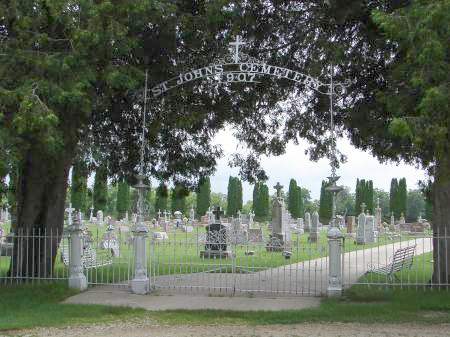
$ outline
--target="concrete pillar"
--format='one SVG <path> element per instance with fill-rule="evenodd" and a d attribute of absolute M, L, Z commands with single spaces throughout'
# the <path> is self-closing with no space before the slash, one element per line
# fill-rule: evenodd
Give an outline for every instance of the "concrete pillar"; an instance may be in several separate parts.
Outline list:
<path fill-rule="evenodd" d="M 139 228 L 139 227 L 134 230 L 134 242 L 135 268 L 134 277 L 131 283 L 131 291 L 136 294 L 145 294 L 149 292 L 149 279 L 147 275 L 147 265 L 146 244 L 147 230 L 144 228 Z"/>
<path fill-rule="evenodd" d="M 131 282 L 131 291 L 136 294 L 145 294 L 149 292 L 150 286 L 149 279 L 147 275 L 147 266 L 146 243 L 146 239 L 148 234 L 148 230 L 144 221 L 144 192 L 147 187 L 143 182 L 145 177 L 141 174 L 137 176 L 138 183 L 135 187 L 138 191 L 139 198 L 138 201 L 138 212 L 136 225 L 133 230 L 134 236 L 135 269 L 133 280 Z"/>
<path fill-rule="evenodd" d="M 342 256 L 343 236 L 341 232 L 338 227 L 331 227 L 327 233 L 329 248 L 329 260 L 328 281 L 327 295 L 330 297 L 342 296 L 343 285 L 342 274 Z"/>
<path fill-rule="evenodd" d="M 83 291 L 87 289 L 87 281 L 86 277 L 83 272 L 82 259 L 82 236 L 81 238 L 82 228 L 81 217 L 79 213 L 78 213 L 74 222 L 69 228 L 70 233 L 69 262 L 69 288 L 77 289 L 78 290 Z"/>

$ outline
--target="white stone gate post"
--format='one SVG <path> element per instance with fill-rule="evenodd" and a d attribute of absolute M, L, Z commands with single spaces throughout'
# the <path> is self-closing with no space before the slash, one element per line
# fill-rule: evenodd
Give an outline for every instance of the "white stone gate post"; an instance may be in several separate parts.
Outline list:
<path fill-rule="evenodd" d="M 83 230 L 81 220 L 81 214 L 77 213 L 75 220 L 69 228 L 70 233 L 69 248 L 70 255 L 69 256 L 69 288 L 77 289 L 78 290 L 83 291 L 87 289 L 87 281 L 86 277 L 83 272 L 82 257 L 82 239 L 81 234 Z"/>
<path fill-rule="evenodd" d="M 148 230 L 144 222 L 144 214 L 143 210 L 144 206 L 144 190 L 148 187 L 143 183 L 144 175 L 137 175 L 138 183 L 135 187 L 139 191 L 138 209 L 137 222 L 133 231 L 134 235 L 135 265 L 134 277 L 131 283 L 131 289 L 134 294 L 145 294 L 149 292 L 150 285 L 147 273 L 146 239 L 148 234 Z"/>
<path fill-rule="evenodd" d="M 329 260 L 328 281 L 327 296 L 332 297 L 341 296 L 343 288 L 342 271 L 342 256 L 343 236 L 341 232 L 338 227 L 331 227 L 327 234 L 329 247 Z"/>

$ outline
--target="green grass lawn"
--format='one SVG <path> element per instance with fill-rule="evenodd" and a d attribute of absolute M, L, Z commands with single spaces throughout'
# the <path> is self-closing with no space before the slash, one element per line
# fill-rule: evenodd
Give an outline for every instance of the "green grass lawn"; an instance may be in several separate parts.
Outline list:
<path fill-rule="evenodd" d="M 290 250 L 292 254 L 291 259 L 285 259 L 280 252 L 268 252 L 264 243 L 259 243 L 231 245 L 229 247 L 235 256 L 235 260 L 222 258 L 218 259 L 206 259 L 200 258 L 200 251 L 205 249 L 204 244 L 198 241 L 199 234 L 206 233 L 205 228 L 196 228 L 193 233 L 185 233 L 180 230 L 176 230 L 169 233 L 169 240 L 147 245 L 148 261 L 152 275 L 168 275 L 207 272 L 233 272 L 243 273 L 263 271 L 269 268 L 278 267 L 326 256 L 328 255 L 328 244 L 325 230 L 321 232 L 317 243 L 308 243 L 309 233 L 301 235 L 293 234 Z M 120 250 L 120 257 L 112 258 L 114 264 L 87 270 L 88 281 L 92 283 L 123 283 L 129 280 L 133 267 L 133 245 L 127 244 L 129 233 L 121 233 L 118 239 L 121 243 Z M 387 237 L 380 237 L 377 243 L 362 245 L 357 245 L 351 240 L 347 240 L 345 246 L 345 252 L 369 248 L 394 242 Z M 94 241 L 93 246 L 96 247 L 101 241 L 107 226 L 100 227 L 93 225 L 88 226 Z M 68 278 L 68 269 L 58 256 L 53 275 L 57 278 Z M 0 276 L 5 275 L 9 267 L 9 257 L 0 257 Z M 101 263 L 110 259 L 108 251 L 97 249 L 97 258 Z M 270 234 L 267 224 L 262 227 L 265 238 Z M 254 255 L 247 255 L 251 250 Z"/>
<path fill-rule="evenodd" d="M 349 289 L 344 297 L 340 299 L 324 299 L 319 308 L 273 312 L 265 312 L 261 311 L 249 312 L 217 311 L 211 310 L 151 312 L 140 309 L 94 305 L 85 305 L 65 304 L 59 303 L 74 293 L 62 283 L 50 284 L 27 285 L 0 287 L 0 330 L 24 329 L 25 328 L 105 323 L 113 321 L 153 321 L 157 324 L 179 325 L 184 324 L 200 325 L 209 324 L 238 324 L 253 325 L 276 324 L 291 324 L 309 322 L 331 322 L 390 323 L 409 322 L 429 324 L 440 323 L 450 323 L 450 292 L 437 290 L 419 291 L 409 289 L 383 289 L 358 286 Z"/>

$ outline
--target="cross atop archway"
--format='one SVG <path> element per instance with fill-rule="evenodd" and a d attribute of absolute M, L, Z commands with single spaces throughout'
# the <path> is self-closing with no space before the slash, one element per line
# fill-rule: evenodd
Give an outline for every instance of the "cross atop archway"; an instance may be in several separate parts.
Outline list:
<path fill-rule="evenodd" d="M 240 46 L 242 46 L 246 44 L 245 40 L 242 40 L 240 35 L 237 35 L 236 38 L 237 39 L 233 42 L 229 43 L 230 46 L 234 47 L 234 52 L 233 59 L 235 63 L 239 63 L 240 59 L 239 54 L 239 50 Z"/>

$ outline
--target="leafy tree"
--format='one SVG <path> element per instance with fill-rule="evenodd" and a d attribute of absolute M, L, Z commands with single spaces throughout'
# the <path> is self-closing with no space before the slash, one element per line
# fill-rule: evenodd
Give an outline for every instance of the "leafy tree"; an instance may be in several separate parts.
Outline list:
<path fill-rule="evenodd" d="M 416 222 L 419 216 L 425 217 L 425 205 L 426 203 L 424 193 L 420 190 L 409 190 L 407 194 L 407 210 L 405 214 L 407 222 Z"/>
<path fill-rule="evenodd" d="M 90 206 L 87 201 L 87 185 L 88 171 L 86 165 L 83 161 L 77 161 L 74 165 L 72 169 L 71 194 L 71 199 L 72 207 L 86 214 Z"/>
<path fill-rule="evenodd" d="M 211 178 L 207 177 L 205 178 L 200 179 L 197 190 L 197 205 L 196 210 L 197 216 L 204 216 L 211 205 L 211 188 L 210 179 Z"/>
<path fill-rule="evenodd" d="M 107 213 L 111 215 L 116 215 L 117 209 L 117 202 L 118 188 L 117 184 L 113 184 L 108 186 L 108 190 Z M 89 200 L 89 196 L 87 199 Z"/>
<path fill-rule="evenodd" d="M 168 204 L 169 192 L 167 187 L 162 181 L 156 190 L 155 201 L 155 212 L 168 210 Z"/>
<path fill-rule="evenodd" d="M 290 181 L 288 193 L 288 209 L 294 219 L 300 217 L 300 208 L 299 210 L 300 202 L 300 196 L 298 192 L 298 187 L 296 182 L 295 179 L 291 179 Z"/>
<path fill-rule="evenodd" d="M 211 208 L 218 206 L 219 206 L 222 210 L 227 209 L 227 195 L 220 193 L 211 192 Z"/>
<path fill-rule="evenodd" d="M 326 190 L 326 187 L 330 186 L 329 185 L 329 183 L 325 181 L 322 181 L 320 196 L 319 213 L 319 218 L 322 224 L 327 225 L 331 221 L 332 215 L 332 193 Z"/>
<path fill-rule="evenodd" d="M 94 212 L 101 210 L 105 213 L 107 206 L 107 200 L 108 183 L 107 178 L 108 180 L 108 175 L 107 166 L 103 164 L 96 170 L 93 191 L 93 200 Z"/>
<path fill-rule="evenodd" d="M 346 215 L 354 214 L 355 199 L 355 195 L 350 192 L 350 188 L 345 186 L 344 190 L 339 193 L 338 194 L 336 198 L 336 210 L 337 214 Z"/>
<path fill-rule="evenodd" d="M 389 223 L 390 219 L 390 194 L 387 192 L 383 190 L 376 188 L 374 190 L 374 201 L 376 206 L 376 202 L 378 198 L 383 218 Z"/>
<path fill-rule="evenodd" d="M 171 197 L 171 208 L 172 212 L 178 211 L 182 212 L 185 216 L 188 212 L 187 213 L 186 203 L 186 198 L 189 194 L 190 193 L 188 189 L 184 186 L 180 184 L 176 184 L 172 190 Z"/>
<path fill-rule="evenodd" d="M 123 178 L 121 179 L 120 179 L 118 183 L 117 200 L 116 207 L 117 215 L 118 219 L 123 219 L 126 213 L 126 212 L 130 210 L 130 187 L 126 180 Z"/>

